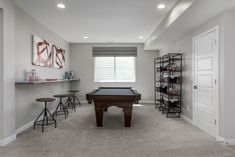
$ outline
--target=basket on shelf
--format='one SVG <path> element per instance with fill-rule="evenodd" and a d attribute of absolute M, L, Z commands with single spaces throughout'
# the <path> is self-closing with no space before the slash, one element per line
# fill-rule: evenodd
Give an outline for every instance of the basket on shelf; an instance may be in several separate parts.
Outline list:
<path fill-rule="evenodd" d="M 172 108 L 173 107 L 177 107 L 178 101 L 179 100 L 170 100 L 163 98 L 163 103 L 167 106 Z"/>
<path fill-rule="evenodd" d="M 164 77 L 163 80 L 164 82 L 171 83 L 178 83 L 179 81 L 178 82 L 179 78 L 180 77 Z"/>
<path fill-rule="evenodd" d="M 167 87 L 156 87 L 156 89 L 158 92 L 167 93 Z"/>

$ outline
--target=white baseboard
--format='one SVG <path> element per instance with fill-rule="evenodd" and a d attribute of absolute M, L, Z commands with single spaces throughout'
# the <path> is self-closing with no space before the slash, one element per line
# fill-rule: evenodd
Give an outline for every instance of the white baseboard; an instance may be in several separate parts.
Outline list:
<path fill-rule="evenodd" d="M 217 139 L 216 140 L 222 144 L 227 145 L 235 145 L 235 138 L 227 139 L 220 136 L 219 136 L 215 138 Z"/>
<path fill-rule="evenodd" d="M 219 136 L 217 136 L 216 139 L 216 141 L 222 144 L 226 144 L 225 139 L 223 137 Z"/>
<path fill-rule="evenodd" d="M 227 139 L 220 136 L 219 136 L 215 138 L 217 139 L 216 140 L 220 143 L 224 145 L 235 145 L 235 138 Z M 181 118 L 191 124 L 194 125 L 193 122 L 193 120 L 182 114 L 181 113 Z"/>
<path fill-rule="evenodd" d="M 181 113 L 181 118 L 189 123 L 193 125 L 193 120 L 182 114 Z"/>
<path fill-rule="evenodd" d="M 235 139 L 233 138 L 229 139 L 224 139 L 224 143 L 230 145 L 235 145 Z"/>
<path fill-rule="evenodd" d="M 235 139 L 226 139 L 220 136 L 219 136 L 215 138 L 217 139 L 216 140 L 220 143 L 224 145 L 235 145 Z M 181 117 L 182 119 L 193 125 L 194 125 L 193 122 L 193 120 L 182 114 Z"/>
<path fill-rule="evenodd" d="M 34 120 L 16 129 L 16 133 L 18 134 L 26 130 L 32 126 L 33 126 L 34 122 Z"/>
<path fill-rule="evenodd" d="M 12 135 L 1 140 L 0 141 L 0 146 L 4 146 L 14 141 L 15 139 L 16 141 L 17 135 L 16 133 Z"/>
<path fill-rule="evenodd" d="M 148 100 L 142 100 L 144 101 L 139 101 L 140 105 L 141 103 L 146 104 L 154 104 L 154 101 Z"/>

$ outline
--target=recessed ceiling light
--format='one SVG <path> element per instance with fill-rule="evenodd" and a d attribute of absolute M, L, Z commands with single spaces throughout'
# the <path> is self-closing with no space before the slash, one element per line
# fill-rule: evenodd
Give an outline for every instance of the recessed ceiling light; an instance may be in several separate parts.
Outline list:
<path fill-rule="evenodd" d="M 145 38 L 142 36 L 137 37 L 140 39 L 141 39 Z"/>
<path fill-rule="evenodd" d="M 164 4 L 160 4 L 156 7 L 159 9 L 163 9 L 167 6 Z"/>
<path fill-rule="evenodd" d="M 88 39 L 88 37 L 87 36 L 83 36 L 84 39 Z"/>
<path fill-rule="evenodd" d="M 62 9 L 66 8 L 65 4 L 61 3 L 59 3 L 58 2 L 57 7 Z"/>

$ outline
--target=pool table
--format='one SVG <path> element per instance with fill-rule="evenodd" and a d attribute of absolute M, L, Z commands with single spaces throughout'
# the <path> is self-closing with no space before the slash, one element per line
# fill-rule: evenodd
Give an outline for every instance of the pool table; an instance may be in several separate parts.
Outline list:
<path fill-rule="evenodd" d="M 95 109 L 96 121 L 97 127 L 102 127 L 103 123 L 103 115 L 104 111 L 107 111 L 107 108 L 111 106 L 116 106 L 123 109 L 124 115 L 125 127 L 130 127 L 131 125 L 132 112 L 133 104 L 138 102 L 141 98 L 141 94 L 140 94 L 135 90 L 134 90 L 130 87 L 101 87 L 97 89 L 90 92 L 91 93 L 86 94 L 86 99 L 90 105 L 93 101 L 94 103 Z"/>

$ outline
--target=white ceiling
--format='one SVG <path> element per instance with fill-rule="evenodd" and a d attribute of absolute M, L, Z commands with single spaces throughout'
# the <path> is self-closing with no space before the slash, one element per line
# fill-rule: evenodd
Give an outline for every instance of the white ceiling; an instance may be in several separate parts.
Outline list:
<path fill-rule="evenodd" d="M 222 12 L 226 10 L 233 9 L 235 9 L 235 0 L 195 0 L 195 2 L 175 20 L 172 24 L 167 27 L 163 29 L 158 30 L 152 34 L 150 36 L 146 41 L 145 45 L 145 49 L 152 50 L 160 50 L 174 43 L 179 39 L 180 39 L 188 33 L 192 32 L 193 31 L 198 27 L 209 20 Z M 170 14 L 172 13 L 173 14 L 175 12 L 171 12 Z M 171 10 L 174 11 L 175 8 Z M 183 0 L 186 1 L 188 0 Z M 150 40 L 153 39 L 155 40 Z"/>
<path fill-rule="evenodd" d="M 113 41 L 119 43 L 143 43 L 147 38 L 164 18 L 177 1 L 177 0 L 15 0 L 18 5 L 19 6 L 49 28 L 69 42 L 74 43 L 100 43 Z M 168 6 L 162 10 L 158 10 L 155 5 L 162 1 Z M 62 10 L 56 7 L 57 2 L 63 2 L 66 4 L 66 8 Z M 88 36 L 88 39 L 83 39 L 83 36 Z M 144 36 L 142 40 L 137 37 Z"/>

